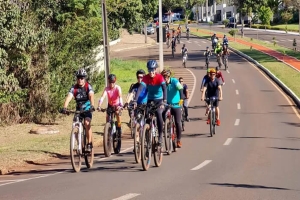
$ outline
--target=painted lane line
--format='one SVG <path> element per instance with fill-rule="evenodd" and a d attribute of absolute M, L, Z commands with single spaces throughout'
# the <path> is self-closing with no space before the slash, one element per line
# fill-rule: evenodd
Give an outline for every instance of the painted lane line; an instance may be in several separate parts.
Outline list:
<path fill-rule="evenodd" d="M 232 82 L 235 83 L 235 81 L 236 80 L 232 79 Z"/>
<path fill-rule="evenodd" d="M 233 138 L 228 138 L 223 145 L 226 145 L 227 146 L 231 143 L 232 139 Z"/>
<path fill-rule="evenodd" d="M 211 162 L 213 161 L 211 160 L 206 160 L 199 165 L 191 169 L 192 170 L 198 170 L 202 168 Z"/>
<path fill-rule="evenodd" d="M 117 155 L 113 154 L 115 155 L 111 155 L 110 157 L 106 157 L 98 159 L 97 161 L 101 161 L 105 160 L 109 158 L 115 157 Z M 134 146 L 127 148 L 119 152 L 122 153 L 127 152 L 128 151 L 134 148 L 132 147 Z"/>
<path fill-rule="evenodd" d="M 188 69 L 185 69 L 191 73 L 194 79 L 193 83 L 193 87 L 192 91 L 188 100 L 188 104 L 190 104 L 190 102 L 193 96 L 194 92 L 196 88 L 196 77 L 192 71 Z"/>
<path fill-rule="evenodd" d="M 197 41 L 193 41 L 196 43 L 200 42 L 196 40 Z"/>
<path fill-rule="evenodd" d="M 124 195 L 120 197 L 113 199 L 114 200 L 128 200 L 140 195 L 141 194 L 134 193 L 130 193 L 125 195 Z"/>
<path fill-rule="evenodd" d="M 241 109 L 241 107 L 240 103 L 237 103 L 237 109 Z"/>
<path fill-rule="evenodd" d="M 206 43 L 206 41 L 202 41 L 202 43 Z"/>
<path fill-rule="evenodd" d="M 228 74 L 229 72 L 230 74 L 229 70 L 226 70 Z"/>
<path fill-rule="evenodd" d="M 201 46 L 201 44 L 196 44 L 199 46 Z"/>
<path fill-rule="evenodd" d="M 239 91 L 237 89 L 236 91 L 236 95 L 239 95 Z"/>
<path fill-rule="evenodd" d="M 233 125 L 238 126 L 240 122 L 240 119 L 236 119 L 235 124 Z"/>

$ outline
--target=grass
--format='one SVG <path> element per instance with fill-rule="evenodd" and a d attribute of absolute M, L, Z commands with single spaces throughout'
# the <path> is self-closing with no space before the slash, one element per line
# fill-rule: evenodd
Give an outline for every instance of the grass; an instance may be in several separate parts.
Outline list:
<path fill-rule="evenodd" d="M 300 83 L 300 73 L 297 72 L 293 69 L 285 64 L 281 62 L 279 62 L 274 58 L 254 49 L 251 50 L 248 46 L 235 42 L 231 41 L 233 42 L 230 42 L 230 46 L 240 51 L 256 60 L 270 71 L 288 87 L 300 98 L 300 85 L 296 83 Z M 193 34 L 202 37 L 206 39 L 210 38 L 210 36 L 204 33 L 194 32 L 191 33 Z"/>
<path fill-rule="evenodd" d="M 282 25 L 276 25 L 271 27 L 279 28 L 284 29 L 286 28 L 287 25 L 287 29 L 297 31 L 298 33 L 299 28 L 299 24 L 286 24 L 288 25 L 284 24 L 280 24 Z"/>
<path fill-rule="evenodd" d="M 11 169 L 24 166 L 28 162 L 42 162 L 54 157 L 59 157 L 69 154 L 69 136 L 71 129 L 72 116 L 67 116 L 58 120 L 52 127 L 53 127 L 61 132 L 53 135 L 43 135 L 29 134 L 29 132 L 32 128 L 38 126 L 35 124 L 20 124 L 12 126 L 0 127 L 0 155 L 1 159 L 0 166 L 0 170 Z M 136 82 L 136 78 L 135 74 L 138 69 L 145 69 L 146 65 L 145 62 L 137 61 L 124 61 L 117 59 L 111 59 L 111 72 L 117 75 L 117 84 L 121 85 L 124 102 L 131 83 Z M 93 115 L 92 128 L 96 148 L 102 145 L 102 137 L 105 120 L 105 114 L 101 112 L 95 112 Z M 126 111 L 122 114 L 122 128 L 124 132 L 128 131 L 129 129 L 127 125 L 129 118 Z M 95 96 L 95 102 L 97 102 L 101 94 L 98 92 Z M 101 88 L 100 92 L 102 92 Z"/>

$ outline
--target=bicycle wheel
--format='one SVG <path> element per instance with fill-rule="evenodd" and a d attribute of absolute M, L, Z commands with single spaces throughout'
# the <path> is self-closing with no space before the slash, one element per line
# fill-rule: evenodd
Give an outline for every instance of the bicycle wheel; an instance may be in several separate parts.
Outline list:
<path fill-rule="evenodd" d="M 209 116 L 210 114 L 210 134 L 212 138 L 213 136 L 213 112 L 210 111 Z"/>
<path fill-rule="evenodd" d="M 213 114 L 213 119 L 212 117 L 213 121 L 213 134 L 217 133 L 216 132 L 216 114 L 214 110 L 212 114 Z"/>
<path fill-rule="evenodd" d="M 177 150 L 177 141 L 176 128 L 175 123 L 173 118 L 172 121 L 172 125 L 171 126 L 173 130 L 172 133 L 173 131 L 172 137 L 172 141 L 173 151 L 176 152 Z"/>
<path fill-rule="evenodd" d="M 181 110 L 182 114 L 181 121 L 182 127 L 182 131 L 185 131 L 185 117 L 186 119 L 185 113 L 182 107 Z"/>
<path fill-rule="evenodd" d="M 174 59 L 174 48 L 172 48 L 172 55 Z"/>
<path fill-rule="evenodd" d="M 158 167 L 161 165 L 163 158 L 163 154 L 161 149 L 159 153 L 158 148 L 158 143 L 159 139 L 158 136 L 154 136 L 156 137 L 153 137 L 152 142 L 152 152 L 154 156 L 154 162 L 156 167 Z"/>
<path fill-rule="evenodd" d="M 113 135 L 113 149 L 115 154 L 119 154 L 121 149 L 121 129 L 119 128 L 116 128 L 116 132 Z M 114 124 L 116 124 L 115 126 L 117 127 L 117 122 Z"/>
<path fill-rule="evenodd" d="M 131 134 L 131 138 L 134 138 L 135 124 L 135 119 L 133 116 L 130 121 L 131 123 L 130 124 Z"/>
<path fill-rule="evenodd" d="M 79 150 L 79 144 L 78 140 L 79 130 L 77 127 L 74 127 L 72 130 L 70 137 L 70 154 L 72 167 L 75 172 L 79 172 L 81 168 L 81 150 Z"/>
<path fill-rule="evenodd" d="M 170 155 L 172 151 L 172 145 L 171 130 L 171 126 L 170 119 L 168 118 L 166 118 L 164 125 L 164 136 L 165 148 L 168 155 Z"/>
<path fill-rule="evenodd" d="M 141 134 L 140 134 L 142 130 L 141 126 L 139 125 L 141 124 L 137 124 L 134 131 L 134 154 L 136 163 L 140 163 L 141 157 Z"/>
<path fill-rule="evenodd" d="M 225 70 L 229 69 L 228 68 L 228 61 L 229 60 L 225 59 L 225 65 L 224 63 L 225 67 Z"/>
<path fill-rule="evenodd" d="M 85 163 L 87 167 L 87 168 L 91 168 L 93 166 L 94 158 L 94 148 L 92 148 L 91 152 L 84 152 L 84 155 Z M 84 148 L 87 144 L 87 140 L 86 135 L 84 132 L 83 136 L 84 134 Z M 93 136 L 92 138 L 92 147 L 93 145 Z M 85 132 L 85 130 L 83 131 Z"/>
<path fill-rule="evenodd" d="M 141 158 L 143 170 L 146 171 L 149 169 L 151 161 L 152 151 L 152 136 L 150 130 L 150 125 L 145 123 L 142 136 L 141 147 Z"/>
<path fill-rule="evenodd" d="M 111 156 L 112 144 L 112 136 L 111 132 L 113 130 L 111 130 L 112 128 L 110 123 L 108 121 L 105 126 L 103 138 L 103 144 L 105 157 L 107 157 Z"/>

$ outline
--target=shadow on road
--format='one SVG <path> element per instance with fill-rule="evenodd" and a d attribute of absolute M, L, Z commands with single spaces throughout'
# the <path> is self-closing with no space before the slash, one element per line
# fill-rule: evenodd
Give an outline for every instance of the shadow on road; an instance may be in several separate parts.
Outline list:
<path fill-rule="evenodd" d="M 297 127 L 300 127 L 300 123 L 284 122 L 281 123 L 285 123 L 285 124 Z"/>
<path fill-rule="evenodd" d="M 187 108 L 192 109 L 206 108 L 206 105 L 197 105 L 195 106 L 190 106 Z"/>
<path fill-rule="evenodd" d="M 193 134 L 182 134 L 182 138 L 191 138 L 203 136 L 208 134 L 200 133 L 195 133 Z"/>
<path fill-rule="evenodd" d="M 227 187 L 241 188 L 256 189 L 264 189 L 281 190 L 289 190 L 291 189 L 276 187 L 271 187 L 259 185 L 242 184 L 238 184 L 224 183 L 210 183 L 210 185 L 220 186 Z"/>
<path fill-rule="evenodd" d="M 282 150 L 286 150 L 299 151 L 300 149 L 298 148 L 291 148 L 277 147 L 267 147 L 270 148 Z"/>

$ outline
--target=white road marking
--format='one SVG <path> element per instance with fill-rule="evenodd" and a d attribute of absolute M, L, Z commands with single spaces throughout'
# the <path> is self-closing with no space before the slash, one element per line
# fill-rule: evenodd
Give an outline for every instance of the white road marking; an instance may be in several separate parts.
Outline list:
<path fill-rule="evenodd" d="M 196 45 L 200 46 L 202 45 L 198 44 Z"/>
<path fill-rule="evenodd" d="M 232 82 L 235 83 L 235 81 L 236 80 L 232 79 Z"/>
<path fill-rule="evenodd" d="M 192 71 L 188 69 L 185 69 L 191 73 L 194 79 L 193 84 L 193 88 L 191 94 L 190 92 L 190 96 L 188 100 L 188 104 L 190 104 L 190 102 L 193 96 L 194 92 L 196 88 L 196 77 Z"/>
<path fill-rule="evenodd" d="M 97 161 L 100 161 L 105 160 L 109 158 L 114 157 L 117 155 L 115 154 L 113 155 L 109 156 L 111 157 L 106 157 L 98 159 Z M 127 152 L 128 151 L 134 148 L 132 147 L 134 146 L 127 148 L 119 152 L 122 153 Z"/>
<path fill-rule="evenodd" d="M 223 145 L 229 145 L 231 143 L 232 139 L 233 138 L 228 138 Z"/>
<path fill-rule="evenodd" d="M 236 94 L 239 95 L 239 91 L 237 90 L 236 89 Z"/>
<path fill-rule="evenodd" d="M 293 40 L 288 39 L 288 41 L 292 42 Z"/>
<path fill-rule="evenodd" d="M 124 195 L 120 197 L 113 199 L 114 200 L 128 200 L 140 195 L 141 194 L 134 193 L 130 193 L 125 195 Z"/>
<path fill-rule="evenodd" d="M 228 74 L 229 72 L 230 74 L 229 70 L 226 70 Z"/>
<path fill-rule="evenodd" d="M 210 163 L 212 160 L 206 160 L 199 165 L 191 169 L 192 170 L 198 170 Z"/>
<path fill-rule="evenodd" d="M 283 42 L 287 40 L 279 40 Z"/>
<path fill-rule="evenodd" d="M 241 107 L 240 103 L 237 103 L 237 109 L 241 109 Z"/>
<path fill-rule="evenodd" d="M 190 39 L 189 41 L 188 39 L 187 43 L 191 43 Z"/>
<path fill-rule="evenodd" d="M 238 126 L 240 122 L 240 119 L 236 119 L 235 124 L 233 125 Z"/>
<path fill-rule="evenodd" d="M 206 43 L 206 41 L 202 41 L 202 43 Z"/>
<path fill-rule="evenodd" d="M 196 43 L 198 43 L 198 40 L 195 40 L 197 41 L 193 41 Z"/>

